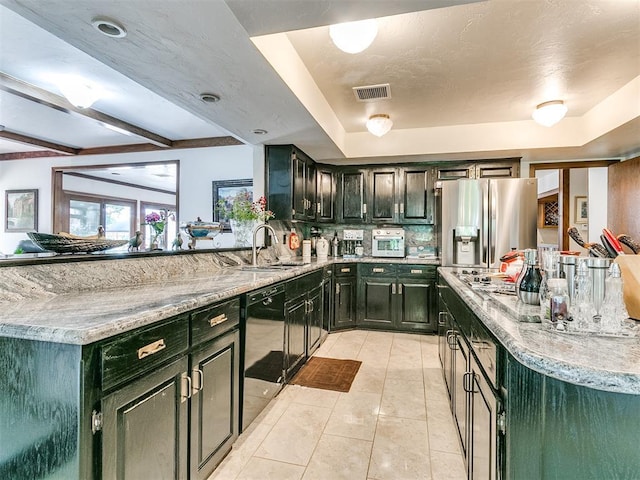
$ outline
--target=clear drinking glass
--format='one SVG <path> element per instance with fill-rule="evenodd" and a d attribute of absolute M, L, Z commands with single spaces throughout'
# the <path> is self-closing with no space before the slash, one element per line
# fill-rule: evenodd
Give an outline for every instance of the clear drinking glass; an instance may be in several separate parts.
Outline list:
<path fill-rule="evenodd" d="M 559 262 L 560 254 L 558 250 L 544 249 L 541 252 L 542 279 L 539 292 L 539 298 L 541 309 L 541 315 L 542 319 L 550 320 L 550 308 L 548 282 L 551 279 L 560 277 L 559 266 Z"/>

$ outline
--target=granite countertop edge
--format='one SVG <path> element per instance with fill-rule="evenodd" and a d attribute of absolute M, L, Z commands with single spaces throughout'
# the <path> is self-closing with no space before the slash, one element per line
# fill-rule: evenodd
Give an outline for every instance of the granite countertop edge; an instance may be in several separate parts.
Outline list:
<path fill-rule="evenodd" d="M 334 264 L 355 263 L 383 263 L 439 265 L 439 259 L 377 258 L 370 257 L 356 258 L 330 258 L 325 261 L 314 260 L 311 264 L 302 264 L 283 270 L 272 270 L 255 272 L 244 270 L 240 267 L 231 267 L 185 279 L 166 279 L 166 281 L 135 288 L 117 288 L 96 292 L 84 292 L 56 295 L 47 298 L 26 300 L 5 305 L 4 312 L 0 313 L 0 336 L 7 337 L 67 344 L 84 345 L 107 339 L 116 335 L 191 311 L 282 281 Z M 119 305 L 112 306 L 113 299 L 118 299 Z M 107 313 L 101 307 L 111 307 Z"/>
<path fill-rule="evenodd" d="M 514 314 L 497 302 L 490 299 L 491 295 L 476 292 L 457 278 L 453 273 L 454 268 L 440 267 L 438 272 L 479 318 L 485 326 L 511 355 L 524 366 L 544 375 L 566 382 L 603 391 L 639 395 L 640 390 L 640 341 L 637 337 L 627 338 L 617 338 L 566 334 L 548 331 L 539 323 L 519 322 Z"/>

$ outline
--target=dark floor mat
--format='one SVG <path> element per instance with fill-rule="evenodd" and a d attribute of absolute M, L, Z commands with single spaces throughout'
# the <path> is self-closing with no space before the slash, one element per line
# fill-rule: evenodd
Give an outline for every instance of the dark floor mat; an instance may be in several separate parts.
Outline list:
<path fill-rule="evenodd" d="M 342 392 L 348 392 L 361 364 L 361 361 L 336 359 L 320 357 L 311 357 L 308 361 L 297 374 L 290 383 L 307 387 L 324 389 Z"/>

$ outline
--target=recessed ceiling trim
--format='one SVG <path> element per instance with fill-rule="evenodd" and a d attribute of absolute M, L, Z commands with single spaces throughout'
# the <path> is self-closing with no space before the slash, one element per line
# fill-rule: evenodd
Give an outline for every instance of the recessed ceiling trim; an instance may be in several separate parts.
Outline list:
<path fill-rule="evenodd" d="M 353 87 L 352 89 L 357 102 L 368 102 L 391 99 L 390 87 L 389 83 L 374 85 Z"/>

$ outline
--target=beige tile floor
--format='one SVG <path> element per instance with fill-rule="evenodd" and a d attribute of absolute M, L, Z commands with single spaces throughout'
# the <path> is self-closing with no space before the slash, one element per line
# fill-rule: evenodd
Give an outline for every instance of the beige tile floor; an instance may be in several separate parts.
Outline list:
<path fill-rule="evenodd" d="M 465 479 L 465 472 L 442 378 L 437 349 L 437 338 L 433 336 L 361 331 L 347 331 L 329 335 L 315 355 L 324 357 L 362 360 L 362 364 L 349 393 L 343 393 L 290 385 L 285 387 L 235 443 L 232 450 L 208 480 L 216 480 L 432 480 Z"/>

